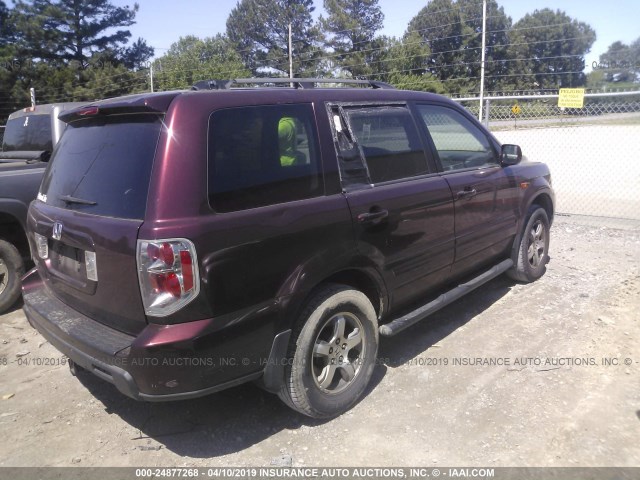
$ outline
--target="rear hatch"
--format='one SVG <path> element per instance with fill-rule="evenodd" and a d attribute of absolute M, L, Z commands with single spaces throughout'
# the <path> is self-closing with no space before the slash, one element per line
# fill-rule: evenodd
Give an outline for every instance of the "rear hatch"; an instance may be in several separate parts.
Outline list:
<path fill-rule="evenodd" d="M 56 149 L 44 177 L 39 194 L 30 211 L 29 225 L 39 272 L 51 291 L 62 301 L 79 312 L 99 322 L 124 332 L 135 335 L 145 327 L 146 321 L 138 280 L 136 260 L 136 243 L 139 229 L 143 222 L 154 156 L 162 127 L 162 115 L 150 113 L 136 113 L 123 115 L 96 115 L 71 122 Z"/>

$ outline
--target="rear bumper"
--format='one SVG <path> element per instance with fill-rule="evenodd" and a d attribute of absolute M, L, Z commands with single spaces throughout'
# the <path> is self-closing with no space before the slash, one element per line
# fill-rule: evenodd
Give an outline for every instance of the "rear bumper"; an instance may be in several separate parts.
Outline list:
<path fill-rule="evenodd" d="M 24 312 L 30 324 L 37 330 L 57 349 L 78 365 L 102 379 L 114 385 L 121 393 L 136 400 L 155 401 L 172 401 L 199 397 L 258 378 L 262 375 L 264 365 L 259 362 L 243 362 L 228 356 L 228 348 L 221 349 L 218 341 L 212 341 L 211 320 L 202 320 L 174 325 L 149 325 L 137 336 L 128 335 L 101 324 L 85 316 L 63 303 L 52 294 L 34 269 L 23 278 Z M 230 337 L 215 331 L 215 336 L 224 339 Z"/>

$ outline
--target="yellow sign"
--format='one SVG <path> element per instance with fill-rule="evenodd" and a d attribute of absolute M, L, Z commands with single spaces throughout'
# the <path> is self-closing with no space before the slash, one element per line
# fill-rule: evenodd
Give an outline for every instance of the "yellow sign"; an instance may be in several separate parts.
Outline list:
<path fill-rule="evenodd" d="M 511 110 L 514 115 L 519 115 L 521 112 L 521 107 L 517 104 L 516 104 L 512 106 Z"/>
<path fill-rule="evenodd" d="M 584 104 L 584 100 L 585 88 L 565 88 L 565 89 L 559 89 L 558 107 L 565 108 L 583 108 Z"/>

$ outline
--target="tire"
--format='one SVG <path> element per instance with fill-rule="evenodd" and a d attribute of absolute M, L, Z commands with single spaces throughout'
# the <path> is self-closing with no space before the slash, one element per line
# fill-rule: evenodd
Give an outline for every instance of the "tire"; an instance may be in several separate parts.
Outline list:
<path fill-rule="evenodd" d="M 16 248 L 11 244 L 3 240 L 0 240 L 0 313 L 2 313 L 11 307 L 21 295 L 21 278 L 24 273 L 24 263 L 20 254 Z"/>
<path fill-rule="evenodd" d="M 514 265 L 507 273 L 514 280 L 525 283 L 530 283 L 542 277 L 546 271 L 546 266 L 549 260 L 550 226 L 548 217 L 545 210 L 537 205 L 532 205 L 528 212 L 527 221 L 520 238 L 520 242 L 513 255 Z"/>
<path fill-rule="evenodd" d="M 361 396 L 369 382 L 374 369 L 378 345 L 378 330 L 376 313 L 369 299 L 361 292 L 344 285 L 330 284 L 318 291 L 307 304 L 297 321 L 290 342 L 284 384 L 278 395 L 284 403 L 302 414 L 315 418 L 328 418 L 337 416 L 351 408 Z"/>

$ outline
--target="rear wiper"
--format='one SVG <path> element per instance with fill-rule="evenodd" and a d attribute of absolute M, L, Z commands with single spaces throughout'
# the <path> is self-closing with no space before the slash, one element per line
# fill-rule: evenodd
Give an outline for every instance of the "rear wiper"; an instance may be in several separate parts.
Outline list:
<path fill-rule="evenodd" d="M 97 202 L 92 201 L 66 195 L 62 195 L 58 198 L 68 204 L 72 203 L 76 204 L 89 205 L 97 205 Z"/>

